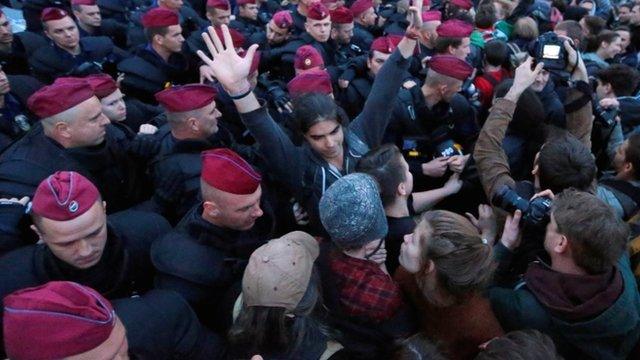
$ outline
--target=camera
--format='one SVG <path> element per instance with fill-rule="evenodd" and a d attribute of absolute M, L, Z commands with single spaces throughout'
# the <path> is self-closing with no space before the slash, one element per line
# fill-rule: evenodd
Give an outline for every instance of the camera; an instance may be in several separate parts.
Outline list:
<path fill-rule="evenodd" d="M 521 224 L 536 227 L 542 227 L 546 226 L 550 219 L 550 213 L 552 201 L 549 197 L 538 197 L 529 201 L 521 197 L 512 189 L 505 185 L 504 185 L 495 193 L 492 199 L 492 203 L 510 213 L 520 210 L 522 213 L 522 217 Z"/>
<path fill-rule="evenodd" d="M 543 62 L 544 64 L 544 68 L 550 71 L 565 71 L 568 61 L 568 55 L 564 46 L 563 40 L 557 36 L 554 32 L 547 32 L 539 36 L 537 40 L 531 43 L 530 52 L 536 63 Z"/>
<path fill-rule="evenodd" d="M 605 127 L 610 128 L 614 126 L 616 122 L 616 117 L 618 116 L 619 110 L 617 107 L 613 107 L 605 108 L 601 107 L 598 103 L 597 105 L 596 103 L 594 111 L 595 115 L 595 120 Z"/>

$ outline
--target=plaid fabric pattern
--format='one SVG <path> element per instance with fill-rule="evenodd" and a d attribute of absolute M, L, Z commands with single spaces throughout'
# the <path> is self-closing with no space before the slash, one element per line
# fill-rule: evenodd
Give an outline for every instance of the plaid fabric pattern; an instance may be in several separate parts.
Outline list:
<path fill-rule="evenodd" d="M 330 268 L 337 285 L 340 304 L 346 315 L 367 318 L 379 322 L 390 318 L 395 315 L 403 304 L 401 292 L 398 285 L 373 262 L 347 256 L 341 253 L 336 253 L 331 256 L 330 263 Z"/>

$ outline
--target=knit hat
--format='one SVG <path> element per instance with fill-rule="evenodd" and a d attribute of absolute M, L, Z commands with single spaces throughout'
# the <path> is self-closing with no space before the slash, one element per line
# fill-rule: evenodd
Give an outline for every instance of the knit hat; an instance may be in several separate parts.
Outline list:
<path fill-rule="evenodd" d="M 354 249 L 359 248 L 374 240 L 384 238 L 389 230 L 377 183 L 371 176 L 360 173 L 355 173 L 344 176 L 332 184 L 322 195 L 319 205 L 319 211 L 321 222 L 337 246 L 343 249 Z"/>
<path fill-rule="evenodd" d="M 314 262 L 319 254 L 318 242 L 309 234 L 299 231 L 295 231 L 273 240 L 254 251 L 245 270 L 242 282 L 242 296 L 244 303 L 248 306 L 264 306 L 283 307 L 291 312 L 295 309 L 306 292 L 312 273 Z"/>

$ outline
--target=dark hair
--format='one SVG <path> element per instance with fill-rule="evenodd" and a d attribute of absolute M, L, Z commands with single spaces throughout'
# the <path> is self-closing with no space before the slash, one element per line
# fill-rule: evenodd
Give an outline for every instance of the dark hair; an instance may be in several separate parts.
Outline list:
<path fill-rule="evenodd" d="M 601 69 L 596 73 L 596 78 L 600 80 L 603 84 L 610 84 L 616 96 L 631 96 L 638 85 L 640 79 L 640 75 L 637 70 L 634 69 L 625 64 L 614 64 L 607 68 Z"/>
<path fill-rule="evenodd" d="M 603 42 L 609 43 L 609 44 L 613 42 L 616 39 L 620 37 L 620 35 L 613 31 L 609 30 L 604 30 L 597 34 L 596 40 L 598 43 L 598 47 Z"/>
<path fill-rule="evenodd" d="M 564 130 L 558 129 L 553 129 L 556 130 L 549 133 L 553 135 L 543 146 L 540 151 L 538 161 L 538 172 L 541 189 L 549 189 L 557 193 L 569 188 L 574 188 L 585 191 L 591 190 L 596 174 L 596 166 L 594 158 L 589 149 L 574 136 Z"/>
<path fill-rule="evenodd" d="M 159 35 L 164 37 L 168 32 L 168 27 L 164 26 L 162 27 L 153 27 L 145 28 L 144 31 L 145 36 L 149 43 L 153 43 L 152 42 L 155 35 Z"/>
<path fill-rule="evenodd" d="M 402 154 L 395 144 L 386 144 L 371 150 L 360 159 L 356 167 L 356 171 L 365 173 L 372 176 L 378 183 L 381 194 L 383 206 L 391 205 L 396 197 L 396 192 L 399 184 L 406 180 L 404 169 L 402 165 Z"/>
<path fill-rule="evenodd" d="M 273 355 L 294 354 L 300 351 L 304 351 L 303 347 L 305 338 L 321 339 L 327 335 L 328 331 L 320 321 L 323 306 L 320 287 L 320 279 L 315 266 L 306 291 L 293 313 L 293 317 L 288 316 L 286 309 L 282 307 L 255 306 L 249 307 L 244 305 L 228 334 L 231 351 L 234 358 L 249 358 L 252 354 Z"/>
<path fill-rule="evenodd" d="M 425 334 L 421 332 L 414 335 L 404 340 L 398 345 L 393 357 L 394 360 L 447 360 L 440 352 L 435 344 L 431 342 Z"/>
<path fill-rule="evenodd" d="M 634 178 L 637 179 L 640 177 L 640 134 L 633 134 L 627 139 L 628 143 L 628 146 L 625 152 L 625 161 L 631 163 L 633 167 Z"/>
<path fill-rule="evenodd" d="M 455 48 L 459 47 L 462 43 L 462 38 L 452 37 L 441 37 L 439 36 L 436 40 L 435 45 L 435 49 L 436 53 L 440 54 L 447 53 L 448 51 L 449 46 Z"/>
<path fill-rule="evenodd" d="M 550 337 L 536 330 L 528 329 L 509 332 L 503 336 L 492 340 L 487 344 L 486 348 L 477 355 L 475 360 L 561 360 L 562 358 L 557 352 L 554 342 Z"/>
<path fill-rule="evenodd" d="M 629 26 L 623 25 L 619 25 L 612 30 L 615 31 L 623 31 L 630 32 L 630 30 Z"/>
<path fill-rule="evenodd" d="M 623 7 L 629 9 L 631 11 L 634 5 L 633 3 L 624 3 L 617 6 L 618 10 Z"/>
<path fill-rule="evenodd" d="M 325 94 L 312 92 L 313 93 L 307 93 L 293 100 L 293 114 L 294 122 L 301 133 L 305 134 L 311 127 L 317 123 L 328 120 L 334 120 L 345 127 L 348 122 L 348 118 L 344 110 L 337 105 L 334 100 Z"/>
<path fill-rule="evenodd" d="M 566 32 L 568 37 L 573 40 L 577 40 L 582 42 L 583 36 L 582 28 L 578 22 L 574 20 L 564 20 L 556 25 L 555 30 L 561 30 Z M 587 9 L 582 9 L 585 10 Z"/>
<path fill-rule="evenodd" d="M 493 3 L 485 3 L 479 5 L 476 12 L 475 19 L 475 25 L 479 28 L 488 28 L 492 27 L 497 20 L 496 11 Z"/>
<path fill-rule="evenodd" d="M 491 40 L 485 44 L 484 53 L 486 63 L 487 63 L 493 66 L 500 66 L 506 63 L 509 57 L 509 49 L 505 42 L 500 40 Z"/>
<path fill-rule="evenodd" d="M 598 274 L 609 270 L 619 259 L 625 250 L 629 232 L 629 228 L 614 212 L 610 206 L 592 194 L 574 189 L 567 189 L 554 197 L 552 208 L 552 216 L 557 225 L 558 233 L 565 235 L 571 248 L 571 255 L 576 265 L 583 269 L 590 274 Z"/>
<path fill-rule="evenodd" d="M 545 130 L 544 123 L 539 120 L 546 117 L 543 105 L 539 97 L 531 88 L 527 88 L 518 99 L 512 120 L 509 124 L 509 131 L 514 133 L 523 138 L 537 141 L 540 145 L 544 142 Z M 504 97 L 511 87 L 513 83 L 513 79 L 506 79 L 495 87 L 494 94 L 496 98 Z"/>
<path fill-rule="evenodd" d="M 590 12 L 586 9 L 578 6 L 568 6 L 565 11 L 563 15 L 565 20 L 572 20 L 577 22 L 589 13 Z"/>

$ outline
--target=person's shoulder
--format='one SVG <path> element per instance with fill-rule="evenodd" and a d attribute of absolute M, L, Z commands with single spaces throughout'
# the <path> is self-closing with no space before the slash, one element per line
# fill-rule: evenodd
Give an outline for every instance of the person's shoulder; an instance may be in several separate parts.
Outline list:
<path fill-rule="evenodd" d="M 31 286 L 37 285 L 38 280 L 35 271 L 34 258 L 37 246 L 43 245 L 29 245 L 11 251 L 0 257 L 0 298 L 16 290 Z"/>

